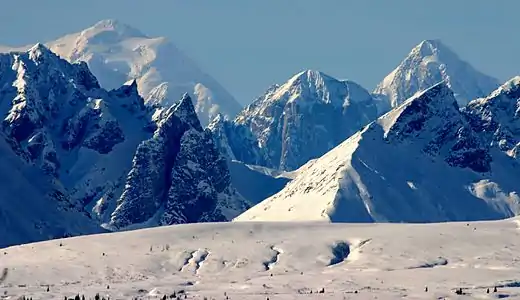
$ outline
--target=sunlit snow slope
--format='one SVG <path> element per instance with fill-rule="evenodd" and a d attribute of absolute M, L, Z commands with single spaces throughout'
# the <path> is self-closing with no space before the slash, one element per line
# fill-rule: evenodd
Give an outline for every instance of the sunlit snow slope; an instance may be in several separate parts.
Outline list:
<path fill-rule="evenodd" d="M 303 221 L 316 220 L 332 222 L 427 222 L 496 219 L 509 217 L 520 213 L 520 202 L 518 180 L 520 176 L 520 166 L 513 156 L 492 146 L 492 140 L 477 133 L 476 120 L 470 124 L 457 106 L 453 93 L 445 84 L 441 83 L 414 97 L 369 125 L 320 158 L 306 164 L 294 179 L 283 190 L 250 209 L 235 219 L 235 221 Z M 507 124 L 498 119 L 504 129 Z M 508 101 L 518 101 L 511 96 Z"/>
<path fill-rule="evenodd" d="M 66 296 L 73 297 L 78 293 L 91 297 L 96 293 L 112 299 L 153 298 L 185 291 L 189 299 L 227 299 L 270 299 L 401 299 L 494 299 L 498 298 L 519 299 L 520 291 L 520 230 L 516 219 L 469 223 L 450 223 L 419 225 L 397 224 L 260 223 L 192 224 L 58 240 L 3 249 L 0 258 L 0 266 L 9 268 L 9 274 L 0 291 L 11 299 L 24 295 L 39 299 L 62 299 Z M 458 298 L 453 292 L 459 286 L 467 296 Z M 325 294 L 315 294 L 323 288 Z M 491 293 L 496 285 L 498 293 Z"/>

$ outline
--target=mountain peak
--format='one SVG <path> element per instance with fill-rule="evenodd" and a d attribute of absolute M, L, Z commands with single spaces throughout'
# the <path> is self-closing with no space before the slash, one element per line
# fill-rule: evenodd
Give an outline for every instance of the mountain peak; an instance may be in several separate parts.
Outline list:
<path fill-rule="evenodd" d="M 438 124 L 449 122 L 452 117 L 457 118 L 459 109 L 452 91 L 445 82 L 439 82 L 430 88 L 413 96 L 407 100 L 397 108 L 381 117 L 376 121 L 384 130 L 386 138 L 392 135 L 399 138 L 410 135 L 414 135 L 418 132 L 423 132 L 424 124 L 434 117 L 438 117 L 437 123 L 434 127 L 440 128 L 443 126 Z"/>
<path fill-rule="evenodd" d="M 196 111 L 191 98 L 188 93 L 184 93 L 180 101 L 175 105 L 174 110 L 174 114 L 182 120 L 182 121 L 199 130 L 202 130 L 202 127 L 196 113 Z"/>
<path fill-rule="evenodd" d="M 298 73 L 291 78 L 288 82 L 291 86 L 292 85 L 296 83 L 300 84 L 306 82 L 314 82 L 328 80 L 335 80 L 335 79 L 328 75 L 322 72 L 314 70 L 305 70 Z"/>
<path fill-rule="evenodd" d="M 374 94 L 383 95 L 387 97 L 391 107 L 396 107 L 407 99 L 411 97 L 418 92 L 425 90 L 441 81 L 445 81 L 448 86 L 454 93 L 457 100 L 460 105 L 465 105 L 470 101 L 474 99 L 487 96 L 491 92 L 499 86 L 498 80 L 482 73 L 473 68 L 470 64 L 463 60 L 447 46 L 437 39 L 423 41 L 413 48 L 401 63 L 389 74 L 380 82 L 374 91 Z"/>
<path fill-rule="evenodd" d="M 448 47 L 442 43 L 443 42 L 439 39 L 428 39 L 420 42 L 414 49 L 417 49 L 423 51 L 429 51 L 434 52 L 435 50 L 444 49 L 448 49 Z"/>
<path fill-rule="evenodd" d="M 113 34 L 114 32 L 118 36 L 122 38 L 139 37 L 145 37 L 147 36 L 137 29 L 119 21 L 114 19 L 105 19 L 107 20 L 102 20 L 93 25 L 93 26 L 82 31 L 81 35 L 88 38 L 92 38 L 101 34 L 109 32 Z"/>
<path fill-rule="evenodd" d="M 426 63 L 431 60 L 432 61 L 437 61 L 441 63 L 450 64 L 459 63 L 461 60 L 458 55 L 454 52 L 439 39 L 431 39 L 429 40 L 424 40 L 412 49 L 407 58 L 412 59 L 419 59 Z"/>
<path fill-rule="evenodd" d="M 33 46 L 26 52 L 29 54 L 29 59 L 33 60 L 44 57 L 52 56 L 56 56 L 51 50 L 41 43 L 38 43 Z"/>

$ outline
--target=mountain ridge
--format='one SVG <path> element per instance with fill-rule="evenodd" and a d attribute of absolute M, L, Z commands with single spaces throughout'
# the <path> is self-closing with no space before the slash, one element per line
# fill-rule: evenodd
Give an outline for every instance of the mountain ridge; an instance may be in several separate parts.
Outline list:
<path fill-rule="evenodd" d="M 201 221 L 222 221 L 232 218 L 249 207 L 248 202 L 232 186 L 229 171 L 224 159 L 216 149 L 210 132 L 203 129 L 189 95 L 185 93 L 181 100 L 168 107 L 155 108 L 144 104 L 144 99 L 138 94 L 138 84 L 136 80 L 129 81 L 120 87 L 112 90 L 104 90 L 84 62 L 71 64 L 58 56 L 42 44 L 37 44 L 25 52 L 16 52 L 0 55 L 0 111 L 6 117 L 2 122 L 2 132 L 6 135 L 5 139 L 20 161 L 36 167 L 44 173 L 42 180 L 56 183 L 62 187 L 60 199 L 68 199 L 69 206 L 79 214 L 86 214 L 98 228 L 121 229 L 148 221 L 148 226 Z M 132 198 L 132 191 L 147 191 L 159 197 L 147 199 L 144 193 Z M 158 223 L 151 219 L 167 215 L 176 215 Z M 150 167 L 152 163 L 163 166 L 157 172 Z M 179 193 L 179 187 L 190 193 Z M 149 210 L 141 209 L 147 202 Z M 55 208 L 56 204 L 49 204 L 49 209 Z M 141 174 L 138 179 L 132 174 Z M 26 204 L 31 205 L 30 198 Z"/>
<path fill-rule="evenodd" d="M 85 61 L 104 87 L 111 89 L 117 88 L 129 80 L 137 80 L 140 94 L 148 105 L 171 105 L 186 92 L 190 92 L 193 98 L 194 105 L 203 125 L 207 125 L 212 118 L 219 112 L 232 117 L 243 107 L 213 78 L 201 70 L 199 66 L 165 37 L 150 37 L 138 30 L 114 19 L 106 19 L 98 22 L 90 27 L 75 33 L 71 33 L 52 41 L 45 42 L 48 48 L 70 62 Z M 33 45 L 18 47 L 0 47 L 0 52 L 25 51 Z"/>
<path fill-rule="evenodd" d="M 332 222 L 423 222 L 462 221 L 506 218 L 520 213 L 520 198 L 514 182 L 520 175 L 520 165 L 504 153 L 489 147 L 487 142 L 481 139 L 474 127 L 459 109 L 452 91 L 445 83 L 440 83 L 409 99 L 399 106 L 368 125 L 322 157 L 308 163 L 284 189 L 237 217 L 233 221 L 307 221 L 316 220 Z"/>

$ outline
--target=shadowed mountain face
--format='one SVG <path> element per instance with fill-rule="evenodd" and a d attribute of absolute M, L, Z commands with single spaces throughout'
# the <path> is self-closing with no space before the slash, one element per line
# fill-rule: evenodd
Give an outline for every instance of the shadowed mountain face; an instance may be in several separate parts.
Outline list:
<path fill-rule="evenodd" d="M 13 177 L 21 179 L 19 185 L 26 186 L 27 195 L 16 195 L 22 192 L 12 180 L 3 181 L 11 185 L 4 188 L 4 201 L 14 198 L 24 202 L 20 210 L 3 206 L 4 230 L 10 231 L 11 242 L 21 242 L 74 234 L 88 233 L 101 224 L 114 230 L 132 226 L 152 226 L 181 223 L 228 220 L 248 208 L 249 204 L 232 188 L 228 167 L 215 146 L 210 132 L 203 130 L 191 99 L 187 94 L 178 102 L 168 107 L 154 108 L 145 105 L 143 98 L 139 95 L 136 80 L 111 91 L 103 90 L 85 63 L 72 64 L 60 58 L 43 45 L 38 44 L 25 52 L 0 54 L 0 111 L 4 117 L 2 124 L 2 136 L 10 163 L 30 173 L 30 177 L 24 173 Z M 41 224 L 31 231 L 13 220 L 20 217 L 24 207 L 33 207 L 42 219 Z M 61 218 L 55 211 L 56 207 L 70 211 L 62 223 L 47 218 Z M 77 222 L 68 222 L 75 217 L 87 219 L 84 227 L 76 227 Z M 40 231 L 39 226 L 50 227 Z"/>

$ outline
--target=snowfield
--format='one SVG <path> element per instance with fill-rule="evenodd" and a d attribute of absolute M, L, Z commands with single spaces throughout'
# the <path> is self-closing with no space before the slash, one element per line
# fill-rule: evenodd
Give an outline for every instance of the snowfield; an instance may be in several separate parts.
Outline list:
<path fill-rule="evenodd" d="M 61 299 L 83 293 L 89 298 L 97 293 L 110 299 L 153 298 L 185 291 L 188 299 L 227 299 L 271 299 L 494 299 L 499 298 L 520 299 L 520 218 L 497 221 L 421 224 L 332 224 L 323 222 L 305 223 L 290 222 L 284 223 L 214 223 L 181 225 L 48 241 L 2 249 L 0 253 L 0 266 L 9 268 L 7 279 L 0 287 L 0 294 L 6 299 L 15 299 L 22 295 L 31 296 L 35 299 Z M 467 295 L 457 296 L 453 291 L 460 286 Z M 496 285 L 499 292 L 492 293 Z M 324 294 L 316 293 L 323 288 Z"/>

